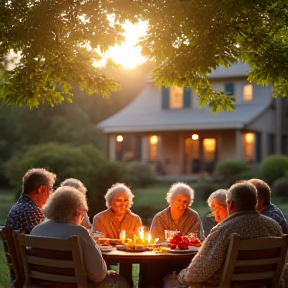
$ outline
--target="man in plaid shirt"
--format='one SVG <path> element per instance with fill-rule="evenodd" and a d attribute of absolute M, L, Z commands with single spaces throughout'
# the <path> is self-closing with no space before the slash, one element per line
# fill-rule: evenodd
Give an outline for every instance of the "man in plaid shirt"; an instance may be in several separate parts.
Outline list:
<path fill-rule="evenodd" d="M 6 221 L 6 226 L 14 230 L 18 230 L 19 229 L 24 230 L 26 234 L 30 234 L 33 227 L 40 223 L 44 220 L 44 215 L 42 209 L 47 200 L 49 196 L 51 191 L 53 191 L 53 186 L 55 182 L 56 176 L 55 174 L 50 172 L 43 168 L 34 168 L 27 171 L 22 180 L 22 194 L 18 201 L 13 205 L 8 214 Z"/>

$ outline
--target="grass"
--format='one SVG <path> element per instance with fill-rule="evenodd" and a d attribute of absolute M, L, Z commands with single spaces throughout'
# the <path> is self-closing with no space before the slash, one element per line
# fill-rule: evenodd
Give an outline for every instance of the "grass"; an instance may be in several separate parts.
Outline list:
<path fill-rule="evenodd" d="M 5 223 L 6 217 L 12 205 L 14 204 L 15 200 L 14 193 L 10 190 L 0 190 L 0 224 L 1 226 L 5 225 Z M 10 282 L 9 270 L 6 261 L 6 257 L 4 252 L 3 243 L 4 242 L 0 241 L 0 272 L 1 270 L 0 277 L 0 287 L 2 288 L 6 288 L 10 287 L 11 283 Z"/>

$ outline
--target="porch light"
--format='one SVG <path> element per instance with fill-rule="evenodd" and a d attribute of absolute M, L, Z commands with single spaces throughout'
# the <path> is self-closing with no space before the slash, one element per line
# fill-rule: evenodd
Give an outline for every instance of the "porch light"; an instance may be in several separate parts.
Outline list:
<path fill-rule="evenodd" d="M 158 142 L 158 137 L 154 135 L 155 136 L 151 136 L 150 139 L 150 143 L 153 144 L 157 144 Z"/>
<path fill-rule="evenodd" d="M 123 140 L 123 136 L 122 135 L 118 135 L 116 138 L 117 142 L 122 142 Z"/>
<path fill-rule="evenodd" d="M 199 135 L 198 134 L 194 134 L 191 136 L 192 140 L 198 140 L 199 139 Z"/>

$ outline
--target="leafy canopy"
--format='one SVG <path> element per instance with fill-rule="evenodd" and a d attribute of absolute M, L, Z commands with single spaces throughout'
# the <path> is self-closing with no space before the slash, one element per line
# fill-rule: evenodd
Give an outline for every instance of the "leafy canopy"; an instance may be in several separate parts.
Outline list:
<path fill-rule="evenodd" d="M 52 107 L 65 99 L 71 102 L 72 95 L 70 89 L 76 84 L 90 95 L 97 92 L 105 96 L 118 89 L 118 83 L 106 75 L 100 69 L 93 66 L 93 61 L 98 60 L 100 56 L 94 49 L 103 52 L 110 46 L 120 43 L 123 39 L 121 25 L 113 24 L 107 19 L 107 15 L 116 14 L 115 20 L 122 23 L 133 9 L 128 11 L 125 1 L 121 4 L 114 5 L 112 1 L 99 0 L 95 1 L 51 0 L 35 1 L 19 0 L 0 0 L 0 60 L 12 50 L 16 53 L 21 53 L 20 63 L 12 70 L 4 70 L 0 76 L 0 99 L 2 103 L 19 105 L 28 104 L 31 108 L 48 102 Z"/>
<path fill-rule="evenodd" d="M 221 106 L 227 110 L 231 109 L 231 98 L 221 96 L 218 92 L 213 90 L 208 80 L 209 73 L 219 65 L 226 67 L 231 63 L 235 63 L 239 61 L 247 62 L 251 68 L 248 80 L 261 85 L 274 84 L 273 96 L 286 96 L 288 92 L 288 2 L 284 0 L 269 1 L 265 0 L 255 0 L 251 1 L 243 0 L 148 0 L 144 6 L 145 16 L 149 21 L 147 35 L 141 42 L 143 54 L 156 62 L 156 68 L 152 74 L 158 85 L 193 87 L 199 96 L 199 101 L 202 106 L 208 104 L 213 111 L 217 112 L 217 107 Z"/>
<path fill-rule="evenodd" d="M 228 66 L 239 61 L 247 62 L 251 68 L 248 79 L 260 85 L 273 85 L 273 96 L 286 96 L 288 91 L 288 33 L 287 29 L 288 15 L 288 2 L 284 0 L 269 1 L 265 0 L 141 0 L 41 0 L 0 0 L 0 60 L 12 49 L 16 52 L 21 52 L 22 57 L 19 65 L 11 71 L 5 70 L 0 80 L 0 98 L 3 103 L 20 105 L 27 104 L 31 107 L 47 102 L 52 106 L 65 100 L 71 101 L 70 89 L 76 83 L 90 94 L 98 92 L 105 96 L 118 88 L 117 82 L 92 65 L 93 61 L 100 56 L 93 50 L 87 50 L 87 46 L 105 51 L 110 46 L 123 41 L 121 24 L 127 19 L 134 23 L 141 19 L 149 22 L 147 34 L 140 42 L 143 55 L 156 63 L 152 76 L 157 85 L 191 87 L 199 94 L 199 103 L 203 106 L 209 104 L 211 111 L 218 112 L 220 107 L 228 110 L 232 109 L 233 98 L 225 96 L 222 92 L 214 91 L 208 80 L 209 73 L 219 65 Z M 115 15 L 115 24 L 110 23 L 106 15 Z"/>

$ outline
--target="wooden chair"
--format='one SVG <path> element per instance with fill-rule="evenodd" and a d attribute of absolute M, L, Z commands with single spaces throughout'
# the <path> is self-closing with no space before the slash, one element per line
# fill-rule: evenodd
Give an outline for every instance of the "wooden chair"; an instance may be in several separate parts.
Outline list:
<path fill-rule="evenodd" d="M 230 237 L 230 241 L 223 270 L 218 288 L 237 287 L 243 287 L 248 288 L 253 287 L 258 288 L 262 287 L 273 288 L 278 288 L 280 283 L 282 273 L 285 262 L 288 244 L 288 235 L 281 237 L 265 237 L 249 239 L 242 239 L 233 233 Z"/>
<path fill-rule="evenodd" d="M 75 287 L 82 288 L 87 287 L 87 278 L 83 262 L 82 250 L 79 244 L 78 236 L 72 236 L 68 239 L 52 238 L 28 235 L 18 235 L 18 241 L 22 259 L 27 287 L 67 287 Z"/>
<path fill-rule="evenodd" d="M 4 250 L 8 266 L 9 266 L 10 277 L 11 281 L 11 287 L 18 288 L 19 288 L 23 287 L 24 283 L 24 273 L 19 249 L 16 236 L 19 232 L 12 233 L 12 229 L 4 226 L 0 226 L 0 236 L 3 241 Z"/>

